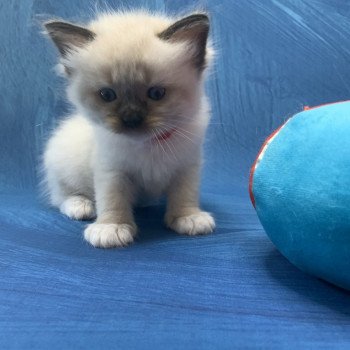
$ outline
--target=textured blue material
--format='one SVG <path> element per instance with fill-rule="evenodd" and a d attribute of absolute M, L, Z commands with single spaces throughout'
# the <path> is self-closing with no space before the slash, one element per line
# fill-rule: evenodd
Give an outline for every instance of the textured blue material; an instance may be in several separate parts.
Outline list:
<path fill-rule="evenodd" d="M 345 288 L 350 289 L 350 123 L 350 102 L 343 102 L 309 110 L 298 114 L 289 120 L 269 144 L 257 166 L 253 179 L 253 191 L 257 212 L 265 230 L 273 242 L 286 257 L 298 267 Z"/>
<path fill-rule="evenodd" d="M 301 272 L 278 253 L 264 232 L 248 199 L 247 190 L 248 170 L 263 140 L 287 117 L 301 110 L 302 106 L 349 99 L 350 5 L 349 0 L 215 0 L 198 3 L 212 13 L 213 35 L 218 47 L 217 64 L 208 83 L 208 91 L 213 105 L 213 117 L 206 146 L 206 165 L 203 177 L 202 204 L 216 215 L 218 228 L 214 235 L 196 238 L 181 237 L 162 227 L 163 207 L 141 208 L 135 215 L 141 229 L 139 241 L 130 248 L 118 250 L 101 250 L 90 247 L 82 240 L 83 223 L 71 221 L 36 200 L 37 161 L 48 133 L 68 109 L 64 101 L 63 81 L 56 77 L 52 68 L 56 61 L 56 50 L 39 35 L 38 18 L 61 17 L 73 20 L 89 18 L 98 0 L 1 0 L 0 5 L 0 259 L 0 347 L 4 349 L 18 348 L 67 349 L 99 349 L 104 348 L 137 349 L 330 348 L 350 348 L 350 299 L 348 293 Z M 186 0 L 106 1 L 114 8 L 143 6 L 153 10 L 182 11 L 190 6 Z"/>

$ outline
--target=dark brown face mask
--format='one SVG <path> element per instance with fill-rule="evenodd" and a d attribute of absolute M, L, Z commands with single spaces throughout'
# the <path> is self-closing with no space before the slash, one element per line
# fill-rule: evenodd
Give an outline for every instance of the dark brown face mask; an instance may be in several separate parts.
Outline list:
<path fill-rule="evenodd" d="M 131 91 L 126 91 L 123 95 L 122 103 L 118 104 L 116 109 L 116 113 L 120 119 L 123 127 L 130 129 L 134 129 L 141 126 L 145 120 L 148 114 L 148 105 L 146 101 L 139 98 L 136 94 Z"/>

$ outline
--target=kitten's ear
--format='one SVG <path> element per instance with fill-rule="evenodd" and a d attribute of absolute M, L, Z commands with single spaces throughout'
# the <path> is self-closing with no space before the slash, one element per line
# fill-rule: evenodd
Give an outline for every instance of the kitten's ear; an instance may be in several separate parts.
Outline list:
<path fill-rule="evenodd" d="M 63 57 L 70 51 L 78 47 L 82 47 L 86 44 L 91 41 L 95 38 L 95 34 L 91 31 L 83 27 L 77 26 L 66 22 L 58 21 L 51 21 L 44 23 L 44 26 L 48 35 L 49 35 L 57 47 Z"/>
<path fill-rule="evenodd" d="M 202 69 L 204 68 L 205 62 L 206 48 L 209 30 L 209 19 L 207 15 L 203 14 L 194 14 L 177 21 L 158 35 L 161 39 L 166 41 L 177 42 L 186 41 L 192 44 L 194 48 L 194 62 L 197 68 Z"/>

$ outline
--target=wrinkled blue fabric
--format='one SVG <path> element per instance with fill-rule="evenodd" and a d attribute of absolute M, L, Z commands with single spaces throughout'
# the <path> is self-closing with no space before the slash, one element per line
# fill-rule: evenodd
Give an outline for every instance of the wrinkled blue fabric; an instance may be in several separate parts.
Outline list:
<path fill-rule="evenodd" d="M 350 102 L 342 102 L 309 110 L 298 114 L 289 120 L 269 144 L 255 170 L 253 180 L 253 191 L 257 212 L 265 230 L 273 242 L 286 257 L 298 267 L 345 288 L 350 289 L 350 119 Z"/>
<path fill-rule="evenodd" d="M 265 233 L 249 200 L 247 189 L 249 169 L 264 139 L 288 117 L 300 111 L 304 106 L 349 99 L 350 7 L 347 0 L 296 1 L 292 0 L 218 0 L 190 3 L 184 0 L 106 0 L 8 0 L 0 3 L 0 347 L 6 349 L 174 349 L 295 348 L 350 348 L 349 320 L 350 306 L 349 294 L 300 271 L 287 261 L 275 248 Z M 180 236 L 163 228 L 162 220 L 164 208 L 160 206 L 136 209 L 136 219 L 141 231 L 137 243 L 126 249 L 102 250 L 90 247 L 82 238 L 83 223 L 70 220 L 37 200 L 38 162 L 46 139 L 59 120 L 69 111 L 64 95 L 64 81 L 55 75 L 56 52 L 53 46 L 41 36 L 39 23 L 43 18 L 60 17 L 74 21 L 83 21 L 91 18 L 93 10 L 106 2 L 114 9 L 143 7 L 172 13 L 189 10 L 196 5 L 209 11 L 212 18 L 212 33 L 217 51 L 216 64 L 209 75 L 207 89 L 212 105 L 212 118 L 205 147 L 205 166 L 202 179 L 202 206 L 215 214 L 218 228 L 213 235 L 193 238 Z"/>

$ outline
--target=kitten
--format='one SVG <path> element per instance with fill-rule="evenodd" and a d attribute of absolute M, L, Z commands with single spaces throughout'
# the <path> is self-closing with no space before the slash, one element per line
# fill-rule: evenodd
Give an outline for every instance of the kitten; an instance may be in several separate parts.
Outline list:
<path fill-rule="evenodd" d="M 64 68 L 68 82 L 67 94 L 77 111 L 61 124 L 48 142 L 44 156 L 45 176 L 52 205 L 71 218 L 79 220 L 97 218 L 95 222 L 87 226 L 84 233 L 85 239 L 96 247 L 112 247 L 128 245 L 133 241 L 136 231 L 132 207 L 140 197 L 167 195 L 166 225 L 179 233 L 188 235 L 205 234 L 212 232 L 215 226 L 214 220 L 210 214 L 200 210 L 198 202 L 198 190 L 203 140 L 209 119 L 209 106 L 204 91 L 203 74 L 211 55 L 211 49 L 207 43 L 209 20 L 205 14 L 194 14 L 176 21 L 172 19 L 141 13 L 104 14 L 88 25 L 84 27 L 60 21 L 50 21 L 45 24 L 46 31 L 60 51 L 60 63 Z"/>

